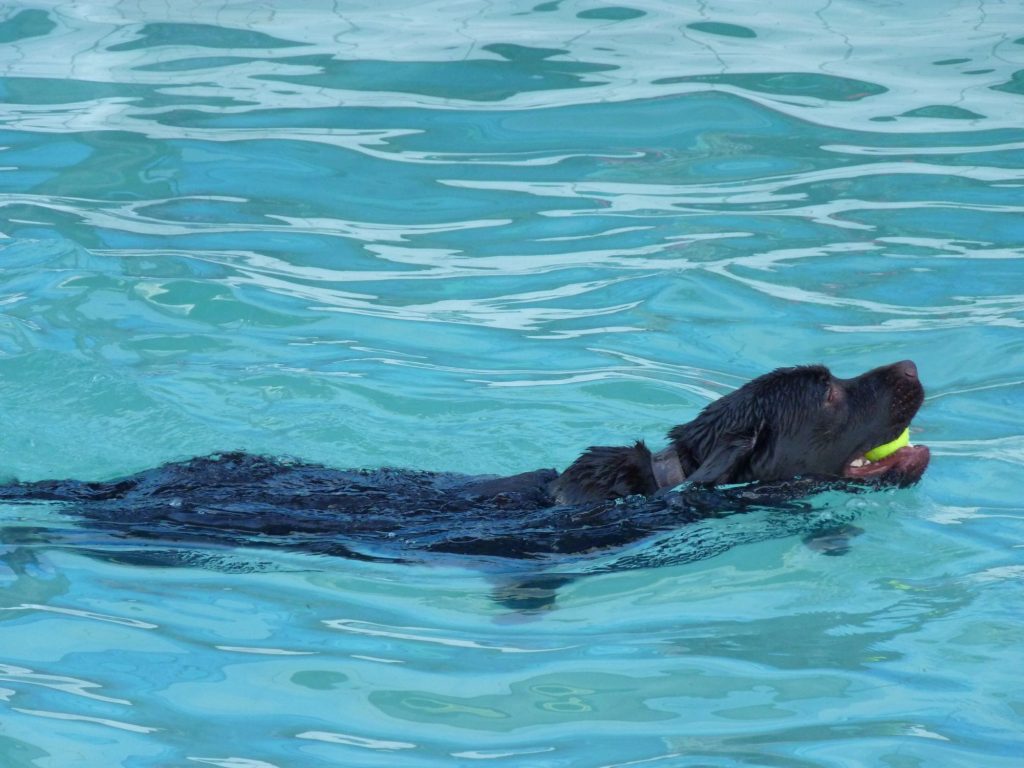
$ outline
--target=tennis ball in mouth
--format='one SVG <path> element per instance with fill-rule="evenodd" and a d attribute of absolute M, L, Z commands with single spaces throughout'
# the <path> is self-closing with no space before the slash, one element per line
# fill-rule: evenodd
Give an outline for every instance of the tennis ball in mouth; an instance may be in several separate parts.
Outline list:
<path fill-rule="evenodd" d="M 871 461 L 878 461 L 887 457 L 894 453 L 902 447 L 909 445 L 910 441 L 910 431 L 908 426 L 899 436 L 892 441 L 877 447 L 865 453 L 865 458 Z"/>

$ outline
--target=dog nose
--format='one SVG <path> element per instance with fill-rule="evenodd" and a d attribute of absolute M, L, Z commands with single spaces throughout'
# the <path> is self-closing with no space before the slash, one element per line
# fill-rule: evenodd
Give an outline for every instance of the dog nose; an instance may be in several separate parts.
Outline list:
<path fill-rule="evenodd" d="M 910 360 L 905 360 L 895 364 L 896 371 L 909 379 L 914 380 L 918 379 L 918 372 L 916 364 Z"/>

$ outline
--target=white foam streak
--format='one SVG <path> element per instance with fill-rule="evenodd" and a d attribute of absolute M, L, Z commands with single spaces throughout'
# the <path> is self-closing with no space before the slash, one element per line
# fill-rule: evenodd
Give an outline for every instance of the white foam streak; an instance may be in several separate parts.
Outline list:
<path fill-rule="evenodd" d="M 156 733 L 162 729 L 153 727 L 143 726 L 116 720 L 71 713 L 15 707 L 14 710 L 23 714 L 57 720 L 80 722 L 99 725 L 119 730 L 142 734 Z"/>
<path fill-rule="evenodd" d="M 414 743 L 390 740 L 373 739 L 354 735 L 323 731 L 307 731 L 296 735 L 296 738 L 357 747 L 367 749 L 391 751 L 414 749 L 418 746 Z"/>
<path fill-rule="evenodd" d="M 977 440 L 931 441 L 927 443 L 935 455 L 956 456 L 964 456 L 979 459 L 992 460 L 1017 465 L 1024 465 L 1024 435 L 1011 435 L 1006 437 Z"/>
<path fill-rule="evenodd" d="M 71 608 L 29 603 L 24 603 L 17 606 L 1 607 L 0 611 L 26 611 L 51 613 L 117 624 L 134 628 L 151 630 L 159 629 L 159 625 L 143 621 Z"/>
<path fill-rule="evenodd" d="M 448 647 L 479 650 L 513 654 L 527 654 L 544 653 L 565 650 L 569 647 L 531 649 L 506 645 L 482 643 L 472 640 L 454 637 L 446 637 L 430 634 L 431 630 L 419 627 L 392 627 L 359 620 L 345 619 L 335 619 L 322 622 L 329 628 L 353 634 L 440 645 Z"/>
<path fill-rule="evenodd" d="M 238 757 L 221 758 L 205 757 L 186 757 L 190 761 L 215 766 L 218 768 L 279 768 L 279 766 L 265 761 Z"/>
<path fill-rule="evenodd" d="M 28 668 L 5 664 L 0 664 L 0 681 L 10 683 L 37 686 L 88 699 L 122 705 L 131 705 L 130 701 L 123 699 L 110 697 L 94 693 L 93 689 L 101 688 L 100 684 L 73 677 L 40 673 Z"/>
<path fill-rule="evenodd" d="M 234 653 L 256 655 L 279 656 L 305 656 L 316 655 L 316 652 L 310 651 L 301 651 L 264 647 L 233 646 L 221 645 L 215 646 L 216 649 Z"/>

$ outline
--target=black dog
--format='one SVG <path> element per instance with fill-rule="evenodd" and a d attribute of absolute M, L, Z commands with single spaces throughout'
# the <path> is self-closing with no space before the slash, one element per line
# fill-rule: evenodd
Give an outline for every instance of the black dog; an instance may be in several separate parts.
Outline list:
<path fill-rule="evenodd" d="M 799 497 L 827 487 L 857 488 L 914 484 L 930 461 L 927 446 L 907 446 L 881 461 L 866 463 L 862 454 L 901 435 L 922 404 L 924 395 L 914 363 L 905 360 L 850 379 L 837 379 L 823 366 L 784 368 L 760 377 L 706 407 L 696 418 L 669 431 L 670 446 L 654 454 L 641 442 L 625 447 L 591 447 L 563 473 L 542 469 L 510 477 L 488 478 L 393 469 L 347 471 L 235 452 L 173 463 L 119 480 L 92 483 L 69 480 L 9 484 L 0 488 L 0 501 L 52 501 L 71 503 L 71 510 L 117 536 L 176 543 L 277 546 L 364 559 L 407 559 L 416 552 L 445 552 L 506 559 L 588 553 L 629 542 L 694 521 L 756 507 L 783 507 Z"/>
<path fill-rule="evenodd" d="M 581 503 L 638 494 L 649 495 L 685 481 L 702 486 L 782 480 L 799 477 L 875 479 L 889 484 L 906 485 L 918 481 L 930 458 L 926 447 L 906 447 L 881 462 L 860 465 L 864 453 L 897 437 L 907 427 L 923 401 L 924 394 L 914 362 L 906 361 L 878 368 L 853 379 L 837 379 L 823 365 L 780 369 L 756 379 L 710 405 L 694 420 L 670 430 L 670 447 L 653 456 L 641 441 L 631 447 L 591 447 L 553 483 L 559 503 Z"/>

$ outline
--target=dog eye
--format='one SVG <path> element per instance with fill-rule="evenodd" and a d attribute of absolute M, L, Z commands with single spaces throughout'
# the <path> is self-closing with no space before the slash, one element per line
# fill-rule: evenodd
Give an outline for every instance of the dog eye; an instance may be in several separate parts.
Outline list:
<path fill-rule="evenodd" d="M 834 384 L 829 384 L 827 388 L 826 399 L 826 405 L 834 405 L 841 399 L 841 393 L 838 387 Z"/>

